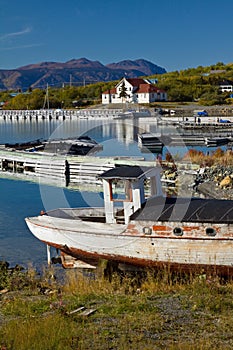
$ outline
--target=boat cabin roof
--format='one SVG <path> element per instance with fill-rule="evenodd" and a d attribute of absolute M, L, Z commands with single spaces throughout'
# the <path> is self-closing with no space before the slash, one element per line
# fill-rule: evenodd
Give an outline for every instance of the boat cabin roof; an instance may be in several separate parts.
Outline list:
<path fill-rule="evenodd" d="M 222 223 L 233 224 L 233 200 L 204 199 L 196 198 L 184 198 L 152 197 L 145 202 L 140 209 L 131 215 L 130 220 L 151 221 L 197 222 L 202 223 Z"/>
<path fill-rule="evenodd" d="M 99 178 L 106 179 L 140 179 L 141 177 L 149 175 L 152 171 L 154 172 L 156 168 L 156 171 L 160 172 L 160 168 L 158 167 L 147 167 L 133 166 L 129 166 L 125 165 L 127 166 L 122 166 L 116 167 L 105 172 L 99 176 Z"/>

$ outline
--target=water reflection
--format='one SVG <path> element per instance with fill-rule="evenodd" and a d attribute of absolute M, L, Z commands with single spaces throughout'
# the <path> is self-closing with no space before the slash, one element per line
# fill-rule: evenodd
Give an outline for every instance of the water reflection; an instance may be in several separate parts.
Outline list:
<path fill-rule="evenodd" d="M 161 150 L 155 149 L 139 149 L 137 142 L 137 134 L 146 132 L 151 133 L 159 133 L 162 135 L 175 134 L 180 135 L 175 126 L 158 125 L 155 118 L 144 118 L 115 120 L 97 119 L 80 119 L 67 119 L 63 121 L 57 120 L 0 120 L 0 144 L 9 143 L 30 141 L 40 139 L 46 139 L 50 138 L 55 139 L 72 137 L 76 137 L 85 134 L 91 137 L 100 143 L 103 143 L 103 150 L 96 155 L 105 156 L 117 155 L 122 156 L 142 156 L 146 159 L 151 159 L 152 155 L 161 154 Z M 183 145 L 165 147 L 162 149 L 162 157 L 165 157 L 167 152 L 177 156 L 183 157 L 189 148 L 194 148 L 206 153 L 211 150 L 206 146 L 190 146 L 186 147 L 184 143 Z M 228 146 L 221 146 L 222 149 L 226 149 Z M 216 149 L 218 147 L 212 147 L 211 151 Z"/>
<path fill-rule="evenodd" d="M 148 150 L 139 149 L 137 141 L 137 134 L 144 132 L 167 134 L 178 132 L 175 128 L 157 124 L 155 120 L 139 119 L 135 120 L 90 120 L 82 119 L 60 121 L 58 120 L 17 120 L 7 121 L 0 119 L 0 144 L 6 143 L 23 142 L 39 139 L 76 137 L 83 134 L 87 134 L 98 142 L 103 143 L 103 150 L 96 155 L 103 156 L 139 156 L 150 160 L 156 158 L 156 152 L 148 152 Z M 0 260 L 5 259 L 12 263 L 46 262 L 46 251 L 44 245 L 33 237 L 27 229 L 24 220 L 25 216 L 32 216 L 38 214 L 43 207 L 41 192 L 37 183 L 33 184 L 29 182 L 0 179 L 1 200 L 0 205 Z M 64 192 L 54 193 L 54 188 L 43 186 L 43 195 L 46 196 L 46 206 L 53 207 L 64 206 L 64 200 L 66 204 L 71 206 L 90 205 L 95 205 L 102 200 L 101 193 L 73 191 L 67 189 L 63 189 Z M 175 146 L 171 147 L 163 147 L 162 153 L 163 157 L 169 151 L 174 155 L 179 154 L 181 157 L 189 147 Z M 206 152 L 211 150 L 205 146 L 191 147 Z M 61 197 L 63 202 L 59 202 Z M 226 148 L 226 145 L 220 148 Z"/>

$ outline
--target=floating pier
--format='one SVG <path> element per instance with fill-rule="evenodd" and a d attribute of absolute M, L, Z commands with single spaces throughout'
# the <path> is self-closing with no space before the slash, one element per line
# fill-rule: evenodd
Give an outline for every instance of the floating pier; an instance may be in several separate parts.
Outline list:
<path fill-rule="evenodd" d="M 148 149 L 155 148 L 161 148 L 167 145 L 182 146 L 186 145 L 187 146 L 207 145 L 226 144 L 233 142 L 233 134 L 230 133 L 226 134 L 219 134 L 216 136 L 212 136 L 214 135 L 210 133 L 192 134 L 170 134 L 166 135 L 153 133 L 143 133 L 138 135 L 138 143 L 139 147 L 148 148 Z"/>

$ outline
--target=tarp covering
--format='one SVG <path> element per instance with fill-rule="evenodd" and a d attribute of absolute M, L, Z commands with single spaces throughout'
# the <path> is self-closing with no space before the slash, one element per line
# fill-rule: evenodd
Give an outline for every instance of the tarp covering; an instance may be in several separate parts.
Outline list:
<path fill-rule="evenodd" d="M 171 221 L 209 223 L 222 223 L 233 224 L 233 200 L 204 199 L 196 198 L 176 198 L 156 197 L 150 199 L 137 211 L 131 216 L 131 220 L 154 221 Z"/>

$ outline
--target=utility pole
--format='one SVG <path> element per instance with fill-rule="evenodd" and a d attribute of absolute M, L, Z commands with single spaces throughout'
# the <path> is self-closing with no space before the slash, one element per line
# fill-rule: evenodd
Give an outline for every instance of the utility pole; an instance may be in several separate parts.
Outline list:
<path fill-rule="evenodd" d="M 48 83 L 47 84 L 46 93 L 44 102 L 43 109 L 45 109 L 46 103 L 47 101 L 47 108 L 49 111 L 49 96 Z"/>

